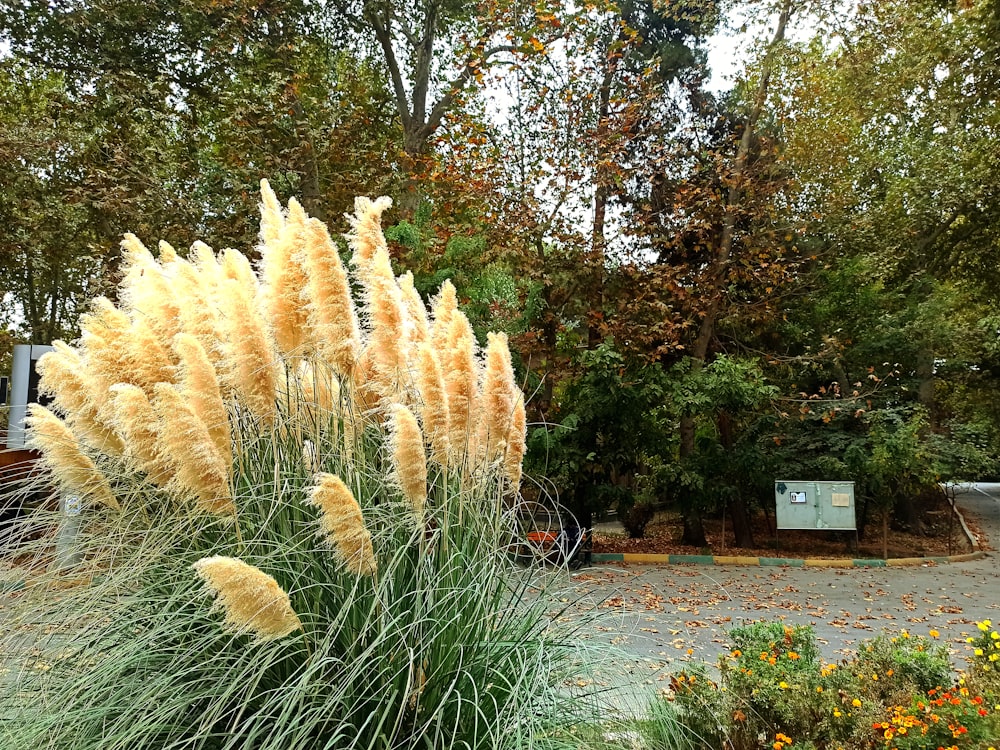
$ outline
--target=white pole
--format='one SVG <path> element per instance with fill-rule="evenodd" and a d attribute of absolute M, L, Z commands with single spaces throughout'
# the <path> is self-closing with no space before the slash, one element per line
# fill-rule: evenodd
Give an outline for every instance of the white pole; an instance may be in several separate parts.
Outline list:
<path fill-rule="evenodd" d="M 63 571 L 74 567 L 82 561 L 82 553 L 79 548 L 78 539 L 81 526 L 81 501 L 79 496 L 73 495 L 60 496 L 60 523 L 57 533 L 54 566 L 56 571 Z"/>

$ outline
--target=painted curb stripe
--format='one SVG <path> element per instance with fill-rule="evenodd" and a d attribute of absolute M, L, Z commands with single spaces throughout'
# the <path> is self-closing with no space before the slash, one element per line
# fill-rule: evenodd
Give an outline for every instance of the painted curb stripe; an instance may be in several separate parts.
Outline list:
<path fill-rule="evenodd" d="M 805 559 L 805 567 L 839 568 L 847 568 L 854 567 L 854 561 L 850 559 Z"/>
<path fill-rule="evenodd" d="M 804 567 L 805 562 L 803 559 L 781 558 L 774 558 L 762 557 L 759 558 L 761 566 L 777 566 L 800 567 Z"/>
<path fill-rule="evenodd" d="M 774 567 L 858 568 L 865 567 L 900 567 L 933 564 L 943 564 L 972 561 L 989 557 L 985 551 L 975 552 L 947 557 L 916 557 L 883 559 L 807 559 L 740 556 L 685 555 L 671 554 L 637 553 L 593 553 L 591 559 L 595 563 L 617 562 L 648 565 L 689 564 L 747 566 Z"/>
<path fill-rule="evenodd" d="M 760 561 L 758 557 L 746 556 L 714 556 L 714 564 L 719 565 L 760 566 Z"/>
<path fill-rule="evenodd" d="M 666 564 L 672 562 L 670 555 L 663 554 L 643 553 L 623 553 L 623 562 L 639 564 Z"/>
<path fill-rule="evenodd" d="M 706 564 L 710 565 L 714 564 L 714 556 L 710 555 L 684 555 L 673 554 L 668 555 L 670 563 L 691 564 Z"/>
<path fill-rule="evenodd" d="M 622 562 L 624 561 L 622 553 L 592 553 L 591 558 L 592 562 Z"/>

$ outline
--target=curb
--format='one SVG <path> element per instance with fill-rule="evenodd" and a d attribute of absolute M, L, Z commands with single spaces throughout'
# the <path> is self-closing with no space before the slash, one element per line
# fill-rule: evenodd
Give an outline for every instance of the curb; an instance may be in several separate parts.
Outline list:
<path fill-rule="evenodd" d="M 804 559 L 733 556 L 658 554 L 628 553 L 592 553 L 591 558 L 593 563 L 610 563 L 614 562 L 652 565 L 681 564 L 752 566 L 775 566 L 831 568 L 899 567 L 922 565 L 956 563 L 982 559 L 989 556 L 986 552 L 976 551 L 971 553 L 950 556 L 895 558 L 887 560 L 877 559 Z"/>

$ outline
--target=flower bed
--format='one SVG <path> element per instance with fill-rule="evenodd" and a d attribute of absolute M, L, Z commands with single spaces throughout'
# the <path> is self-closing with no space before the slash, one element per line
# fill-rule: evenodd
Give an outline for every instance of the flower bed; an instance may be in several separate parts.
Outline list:
<path fill-rule="evenodd" d="M 837 663 L 822 663 L 811 627 L 790 627 L 777 623 L 757 623 L 729 631 L 735 648 L 719 661 L 720 681 L 711 680 L 703 668 L 675 675 L 663 700 L 673 707 L 672 715 L 696 736 L 694 747 L 708 749 L 757 750 L 996 750 L 1000 731 L 1000 635 L 989 620 L 978 623 L 979 636 L 969 639 L 975 653 L 966 672 L 954 673 L 946 648 L 930 638 L 918 637 L 903 631 L 896 637 L 881 636 L 860 646 L 855 656 Z"/>

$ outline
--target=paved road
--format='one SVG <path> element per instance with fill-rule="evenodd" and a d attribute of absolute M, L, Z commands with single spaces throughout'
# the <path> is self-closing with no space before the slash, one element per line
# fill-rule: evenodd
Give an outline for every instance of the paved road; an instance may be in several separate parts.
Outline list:
<path fill-rule="evenodd" d="M 690 662 L 715 662 L 718 655 L 729 650 L 725 630 L 737 624 L 763 619 L 814 626 L 824 659 L 835 660 L 851 652 L 858 642 L 882 632 L 898 633 L 902 629 L 927 637 L 932 629 L 953 651 L 958 664 L 966 652 L 965 638 L 976 631 L 974 622 L 988 618 L 1000 623 L 1000 556 L 993 552 L 983 560 L 916 567 L 831 569 L 716 566 L 596 566 L 573 575 L 568 589 L 566 617 L 580 624 L 580 638 L 601 654 L 626 658 L 633 683 L 655 687 Z M 974 530 L 981 532 L 983 548 L 1000 548 L 1000 484 L 980 484 L 964 489 L 957 502 Z M 621 667 L 609 665 L 603 674 L 620 675 Z M 620 677 L 608 677 L 608 683 L 619 683 Z"/>

